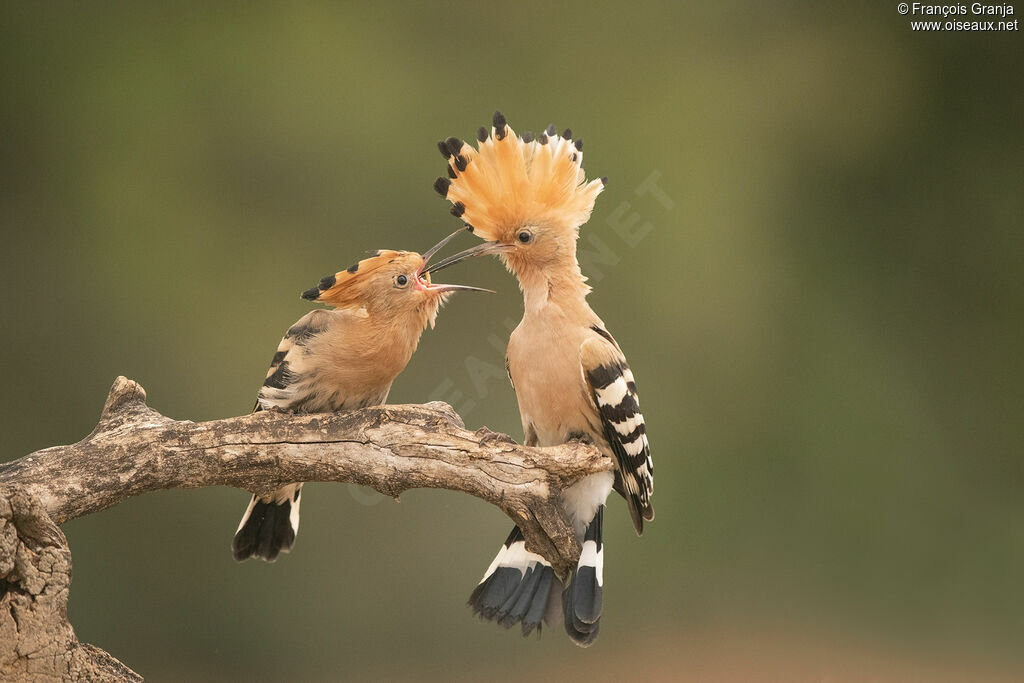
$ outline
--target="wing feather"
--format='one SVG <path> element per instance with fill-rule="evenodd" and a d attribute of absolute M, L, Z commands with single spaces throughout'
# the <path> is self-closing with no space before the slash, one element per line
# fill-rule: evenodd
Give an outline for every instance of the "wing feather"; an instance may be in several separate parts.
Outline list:
<path fill-rule="evenodd" d="M 327 329 L 331 314 L 328 310 L 312 310 L 291 326 L 282 338 L 273 357 L 255 406 L 253 412 L 273 407 L 285 410 L 293 410 L 301 400 L 289 389 L 300 379 L 292 369 L 299 355 L 303 353 L 308 342 L 317 335 Z"/>
<path fill-rule="evenodd" d="M 651 499 L 653 492 L 653 467 L 644 418 L 640 411 L 638 393 L 633 375 L 619 347 L 604 329 L 596 329 L 596 335 L 587 339 L 581 346 L 582 372 L 600 417 L 606 439 L 616 459 L 615 488 L 627 501 L 637 534 L 642 533 L 644 520 L 653 520 L 654 514 Z"/>

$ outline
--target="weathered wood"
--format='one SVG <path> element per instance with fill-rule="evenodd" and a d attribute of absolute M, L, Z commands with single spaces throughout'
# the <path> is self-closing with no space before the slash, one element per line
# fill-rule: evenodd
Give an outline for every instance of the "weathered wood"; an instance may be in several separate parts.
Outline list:
<path fill-rule="evenodd" d="M 410 488 L 440 488 L 468 493 L 499 507 L 522 528 L 528 547 L 546 557 L 561 574 L 574 566 L 580 548 L 556 500 L 559 492 L 586 475 L 611 469 L 614 464 L 591 446 L 573 443 L 545 449 L 519 446 L 511 438 L 485 429 L 468 431 L 450 405 L 436 402 L 423 405 L 390 405 L 337 414 L 290 414 L 273 411 L 201 423 L 173 420 L 146 406 L 144 389 L 135 382 L 120 376 L 113 384 L 96 429 L 79 443 L 43 449 L 0 467 L 0 491 L 14 484 L 39 501 L 57 523 L 109 508 L 130 497 L 160 489 L 228 486 L 265 493 L 287 482 L 349 482 L 368 486 L 393 498 Z"/>
<path fill-rule="evenodd" d="M 575 443 L 543 449 L 519 446 L 509 437 L 484 428 L 470 432 L 450 406 L 437 402 L 424 405 L 389 405 L 340 414 L 292 414 L 269 412 L 200 423 L 170 419 L 147 406 L 145 390 L 135 382 L 120 376 L 113 384 L 95 430 L 78 443 L 40 450 L 0 467 L 0 643 L 0 678 L 140 680 L 134 672 L 100 649 L 78 642 L 65 615 L 72 557 L 57 523 L 105 509 L 136 495 L 160 489 L 229 486 L 264 493 L 290 482 L 349 482 L 368 486 L 392 498 L 411 488 L 440 488 L 468 493 L 499 507 L 521 527 L 528 547 L 547 558 L 562 576 L 574 567 L 581 549 L 557 499 L 561 491 L 587 475 L 612 469 L 614 463 L 590 445 Z"/>
<path fill-rule="evenodd" d="M 141 677 L 101 649 L 78 641 L 67 618 L 67 604 L 71 578 L 71 554 L 64 535 L 49 517 L 41 504 L 23 491 L 10 487 L 0 498 L 0 681 L 141 681 Z"/>

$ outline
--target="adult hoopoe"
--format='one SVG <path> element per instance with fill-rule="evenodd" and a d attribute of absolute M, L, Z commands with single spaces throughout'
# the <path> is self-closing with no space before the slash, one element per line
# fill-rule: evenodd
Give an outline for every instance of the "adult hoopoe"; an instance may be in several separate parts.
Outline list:
<path fill-rule="evenodd" d="M 432 284 L 425 268 L 429 258 L 462 230 L 450 235 L 421 256 L 414 252 L 382 250 L 342 271 L 323 278 L 317 286 L 302 293 L 302 298 L 332 305 L 335 310 L 312 310 L 291 326 L 279 344 L 258 397 L 254 411 L 273 409 L 301 413 L 343 411 L 384 404 L 393 381 L 408 363 L 427 324 L 433 327 L 438 310 L 449 294 L 458 290 L 491 291 L 460 285 Z M 281 487 L 266 498 L 253 495 L 233 539 L 232 548 L 236 561 L 254 556 L 273 562 L 280 552 L 289 552 L 298 531 L 301 482 Z"/>
<path fill-rule="evenodd" d="M 524 296 L 524 317 L 509 339 L 506 364 L 517 398 L 527 445 L 550 446 L 576 439 L 591 441 L 617 462 L 615 472 L 592 475 L 563 492 L 563 506 L 574 522 L 583 550 L 576 569 L 563 590 L 550 565 L 540 556 L 526 551 L 521 531 L 515 527 L 468 601 L 476 613 L 508 628 L 520 622 L 524 636 L 557 614 L 560 592 L 565 629 L 577 645 L 588 646 L 597 637 L 602 607 L 603 571 L 602 519 L 605 501 L 612 488 L 624 495 L 637 533 L 642 533 L 643 521 L 652 519 L 653 466 L 633 376 L 619 347 L 585 299 L 590 290 L 577 262 L 576 249 L 579 227 L 587 220 L 606 179 L 586 182 L 582 164 L 582 140 L 573 140 L 570 129 L 558 136 L 553 125 L 537 137 L 527 133 L 519 138 L 497 111 L 491 131 L 481 127 L 477 133 L 478 150 L 454 137 L 437 144 L 448 163 L 448 178 L 438 178 L 434 188 L 453 203 L 452 213 L 488 242 L 441 261 L 428 270 L 435 271 L 472 256 L 495 253 L 517 277 Z"/>

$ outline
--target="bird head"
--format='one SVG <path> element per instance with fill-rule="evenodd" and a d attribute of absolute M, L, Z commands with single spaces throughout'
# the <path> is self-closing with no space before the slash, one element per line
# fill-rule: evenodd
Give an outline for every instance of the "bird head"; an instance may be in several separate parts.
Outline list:
<path fill-rule="evenodd" d="M 448 178 L 438 178 L 434 186 L 436 191 L 453 203 L 452 213 L 466 222 L 474 234 L 486 241 L 482 244 L 441 261 L 428 269 L 433 272 L 468 258 L 486 254 L 497 254 L 522 282 L 531 275 L 564 267 L 577 269 L 576 244 L 580 226 L 588 220 L 598 194 L 603 190 L 605 179 L 587 182 L 582 166 L 582 139 L 573 140 L 571 129 L 558 134 L 553 124 L 538 136 L 526 133 L 518 137 L 500 112 L 496 112 L 490 132 L 482 127 L 477 131 L 478 148 L 453 137 L 438 143 L 438 148 L 448 161 Z"/>
<path fill-rule="evenodd" d="M 456 291 L 473 291 L 492 292 L 485 289 L 462 285 L 432 283 L 427 267 L 430 258 L 461 231 L 460 228 L 423 254 L 407 251 L 381 250 L 339 272 L 322 278 L 317 286 L 303 292 L 301 298 L 327 304 L 337 308 L 365 308 L 370 315 L 387 316 L 390 320 L 409 315 L 421 317 L 424 324 L 428 323 L 433 326 L 438 310 L 450 294 Z"/>

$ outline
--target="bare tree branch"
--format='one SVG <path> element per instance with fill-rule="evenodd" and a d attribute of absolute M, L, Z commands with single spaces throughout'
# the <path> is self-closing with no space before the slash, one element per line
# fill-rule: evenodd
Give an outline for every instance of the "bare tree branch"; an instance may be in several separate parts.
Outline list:
<path fill-rule="evenodd" d="M 350 482 L 365 485 L 393 498 L 410 488 L 441 488 L 468 493 L 499 507 L 522 528 L 528 547 L 547 558 L 561 573 L 575 565 L 580 548 L 556 500 L 560 492 L 586 475 L 611 469 L 613 463 L 588 444 L 572 444 L 542 449 L 519 446 L 508 437 L 485 429 L 470 432 L 447 403 L 372 407 L 344 414 L 288 414 L 275 411 L 201 423 L 171 420 L 146 405 L 143 387 L 121 376 L 113 384 L 96 429 L 79 443 L 43 449 L 0 467 L 0 491 L 13 483 L 40 501 L 47 513 L 58 523 L 105 509 L 136 495 L 161 489 L 229 486 L 264 493 L 290 482 Z"/>
<path fill-rule="evenodd" d="M 499 507 L 522 529 L 528 548 L 544 556 L 563 576 L 575 565 L 581 548 L 557 500 L 560 492 L 585 476 L 612 469 L 614 463 L 590 445 L 576 443 L 542 449 L 519 446 L 511 438 L 485 429 L 470 432 L 448 404 L 379 406 L 343 414 L 292 414 L 269 412 L 201 423 L 173 420 L 146 406 L 144 389 L 135 382 L 120 376 L 113 384 L 96 429 L 79 443 L 43 449 L 0 467 L 0 513 L 25 508 L 26 529 L 47 528 L 51 549 L 68 548 L 55 524 L 105 509 L 136 495 L 160 489 L 229 486 L 264 493 L 290 482 L 349 482 L 368 486 L 392 498 L 411 488 L 441 488 L 468 493 Z M 7 614 L 14 616 L 18 590 L 37 600 L 42 593 L 25 583 L 28 564 L 5 563 L 0 547 L 0 609 L 0 632 Z M 114 678 L 135 676 L 104 652 L 76 642 L 63 607 L 57 603 L 49 612 L 61 617 L 71 639 L 61 636 L 80 660 L 84 651 L 99 671 L 109 671 Z M 10 553 L 41 545 L 24 534 L 13 511 L 6 527 Z M 0 673 L 8 673 L 8 662 L 0 658 Z M 66 553 L 66 575 L 70 578 L 70 553 Z M 68 675 L 67 666 L 54 676 Z M 59 662 L 76 661 L 70 654 Z M 54 567 L 52 558 L 42 565 Z"/>

